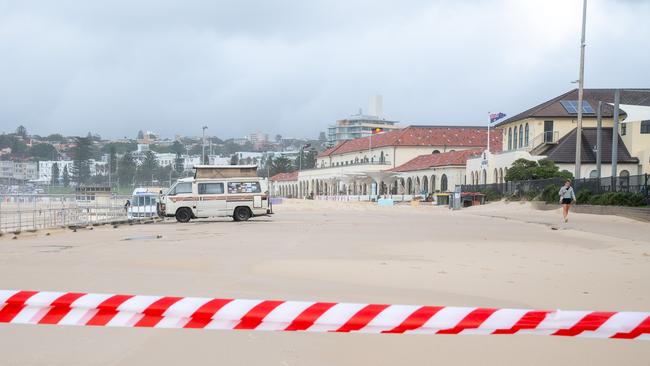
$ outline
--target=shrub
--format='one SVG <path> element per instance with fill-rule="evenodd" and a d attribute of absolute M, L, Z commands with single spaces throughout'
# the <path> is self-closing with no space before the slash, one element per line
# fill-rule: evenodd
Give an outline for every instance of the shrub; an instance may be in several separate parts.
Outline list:
<path fill-rule="evenodd" d="M 644 195 L 635 193 L 625 192 L 609 192 L 600 195 L 596 195 L 590 196 L 588 200 L 583 201 L 581 202 L 596 205 L 606 205 L 619 206 L 638 207 L 647 205 L 647 201 Z M 580 203 L 580 198 L 578 198 L 578 199 Z"/>
<path fill-rule="evenodd" d="M 486 201 L 498 201 L 502 199 L 502 194 L 492 189 L 485 189 L 480 191 L 481 194 L 482 192 L 485 196 Z"/>
<path fill-rule="evenodd" d="M 576 196 L 577 201 L 580 203 L 585 203 L 585 204 L 590 202 L 592 197 L 592 192 L 588 189 L 584 189 L 584 188 L 579 190 Z"/>
<path fill-rule="evenodd" d="M 544 202 L 549 203 L 558 203 L 559 201 L 559 197 L 558 193 L 560 189 L 560 187 L 561 186 L 552 184 L 545 187 L 541 194 L 541 198 Z"/>
<path fill-rule="evenodd" d="M 530 190 L 523 193 L 522 198 L 530 201 L 535 200 L 540 196 L 540 192 L 537 190 Z"/>

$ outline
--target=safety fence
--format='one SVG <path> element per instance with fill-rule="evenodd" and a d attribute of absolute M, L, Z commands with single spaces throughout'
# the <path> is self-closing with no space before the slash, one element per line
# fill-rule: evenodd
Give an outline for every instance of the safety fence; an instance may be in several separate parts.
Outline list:
<path fill-rule="evenodd" d="M 25 231 L 68 226 L 82 226 L 127 219 L 127 214 L 124 204 L 129 197 L 116 196 L 100 198 L 90 201 L 79 200 L 77 195 L 35 195 L 0 195 L 0 233 Z"/>
<path fill-rule="evenodd" d="M 423 195 L 320 195 L 315 197 L 316 200 L 332 201 L 347 202 L 366 202 L 375 201 L 381 198 L 391 199 L 395 202 L 407 202 L 411 201 L 415 198 L 423 199 L 426 197 Z"/>
<path fill-rule="evenodd" d="M 232 330 L 298 331 L 319 332 L 404 334 L 477 334 L 486 335 L 509 334 L 530 334 L 560 336 L 650 340 L 650 312 L 582 311 L 517 309 L 470 307 L 370 304 L 300 301 L 261 300 L 102 294 L 63 292 L 48 292 L 0 290 L 0 323 L 122 327 L 189 328 Z"/>

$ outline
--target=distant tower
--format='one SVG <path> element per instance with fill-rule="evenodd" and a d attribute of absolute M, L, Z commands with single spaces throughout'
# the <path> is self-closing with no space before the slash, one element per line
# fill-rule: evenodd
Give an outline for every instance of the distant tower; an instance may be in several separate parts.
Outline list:
<path fill-rule="evenodd" d="M 380 95 L 375 95 L 370 97 L 369 104 L 369 109 L 368 114 L 372 116 L 376 116 L 380 118 L 383 117 L 383 97 Z"/>

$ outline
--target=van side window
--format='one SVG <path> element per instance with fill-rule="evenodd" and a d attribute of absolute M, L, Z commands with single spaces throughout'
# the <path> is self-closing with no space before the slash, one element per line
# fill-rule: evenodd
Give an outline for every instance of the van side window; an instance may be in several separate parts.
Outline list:
<path fill-rule="evenodd" d="M 178 183 L 174 189 L 168 194 L 170 195 L 183 194 L 192 193 L 192 183 L 190 182 L 185 182 L 183 183 Z"/>
<path fill-rule="evenodd" d="M 243 193 L 260 193 L 261 191 L 260 182 L 228 182 L 228 193 L 232 194 Z"/>
<path fill-rule="evenodd" d="M 224 192 L 224 187 L 223 183 L 199 183 L 198 186 L 198 193 L 201 194 L 223 194 Z"/>

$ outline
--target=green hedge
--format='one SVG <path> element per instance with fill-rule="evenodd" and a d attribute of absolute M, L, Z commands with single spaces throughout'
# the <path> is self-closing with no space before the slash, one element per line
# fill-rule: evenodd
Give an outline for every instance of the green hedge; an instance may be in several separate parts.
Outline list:
<path fill-rule="evenodd" d="M 578 197 L 578 203 L 597 205 L 628 206 L 629 207 L 639 207 L 647 205 L 646 197 L 640 194 L 627 192 L 609 192 L 604 194 L 596 195 L 590 195 L 588 201 L 583 202 L 582 203 Z"/>

